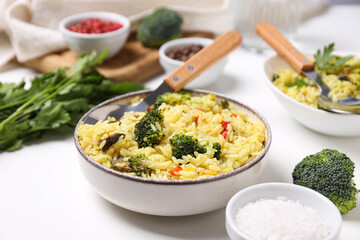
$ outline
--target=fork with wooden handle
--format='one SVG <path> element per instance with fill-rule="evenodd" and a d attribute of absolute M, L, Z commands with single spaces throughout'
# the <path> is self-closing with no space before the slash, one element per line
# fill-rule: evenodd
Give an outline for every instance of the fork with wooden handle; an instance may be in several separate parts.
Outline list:
<path fill-rule="evenodd" d="M 84 123 L 89 124 L 95 124 L 100 120 L 105 120 L 109 117 L 115 117 L 116 119 L 120 119 L 124 113 L 129 111 L 140 112 L 147 110 L 150 106 L 156 102 L 158 96 L 167 92 L 177 92 L 202 73 L 221 59 L 240 46 L 242 39 L 241 34 L 234 30 L 232 30 L 223 34 L 217 38 L 209 45 L 204 48 L 192 57 L 177 69 L 166 77 L 161 85 L 140 102 L 136 105 L 128 105 L 112 104 L 99 107 L 90 111 L 84 120 Z"/>
<path fill-rule="evenodd" d="M 281 57 L 292 67 L 298 72 L 306 76 L 312 80 L 318 87 L 322 91 L 318 98 L 318 102 L 321 107 L 328 111 L 345 114 L 360 113 L 360 99 L 352 97 L 345 98 L 341 98 L 336 102 L 332 101 L 331 97 L 329 95 L 330 90 L 328 86 L 322 81 L 321 77 L 315 70 L 314 63 L 310 60 L 290 43 L 281 33 L 278 29 L 275 28 L 272 24 L 263 22 L 256 25 L 256 32 L 261 36 L 263 40 L 267 42 L 278 54 Z"/>

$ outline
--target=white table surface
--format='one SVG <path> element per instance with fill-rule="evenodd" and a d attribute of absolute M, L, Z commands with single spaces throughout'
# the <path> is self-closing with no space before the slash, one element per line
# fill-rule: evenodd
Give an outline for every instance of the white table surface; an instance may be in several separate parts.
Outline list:
<path fill-rule="evenodd" d="M 0 154 L 0 240 L 19 239 L 177 239 L 229 239 L 225 229 L 225 208 L 204 214 L 184 217 L 162 217 L 146 215 L 129 211 L 111 204 L 98 195 L 86 181 L 80 172 L 71 135 L 61 136 L 47 134 L 43 139 L 25 146 L 19 151 Z M 325 148 L 333 148 L 345 153 L 355 162 L 355 181 L 360 188 L 360 138 L 343 138 L 327 136 L 311 131 L 294 120 L 280 105 L 265 84 L 262 68 L 267 55 L 258 55 L 240 48 L 231 54 L 223 76 L 217 83 L 206 88 L 229 96 L 253 107 L 265 116 L 269 122 L 273 133 L 273 141 L 268 153 L 269 161 L 260 182 L 278 181 L 283 182 L 292 182 L 291 173 L 296 163 L 307 155 L 315 153 Z M 338 5 L 332 7 L 322 14 L 303 23 L 298 30 L 295 40 L 300 49 L 314 50 L 332 42 L 336 42 L 336 49 L 340 51 L 360 51 L 360 5 Z M 340 239 L 345 240 L 360 239 L 360 206 L 344 216 Z M 28 78 L 36 74 L 30 70 L 11 63 L 0 71 L 0 81 L 18 81 L 24 77 Z M 146 86 L 152 89 L 160 83 L 161 77 L 146 83 Z M 357 204 L 360 205 L 359 194 Z"/>

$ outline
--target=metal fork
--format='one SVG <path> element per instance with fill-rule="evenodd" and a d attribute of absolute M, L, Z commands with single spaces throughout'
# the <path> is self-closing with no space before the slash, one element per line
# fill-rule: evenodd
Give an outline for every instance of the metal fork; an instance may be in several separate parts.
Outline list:
<path fill-rule="evenodd" d="M 223 34 L 217 38 L 209 45 L 204 48 L 192 57 L 172 73 L 168 75 L 160 86 L 140 102 L 136 105 L 129 105 L 111 104 L 102 106 L 94 109 L 88 113 L 84 120 L 84 124 L 94 124 L 100 120 L 105 120 L 110 116 L 119 119 L 122 117 L 125 112 L 134 111 L 146 111 L 151 105 L 155 103 L 158 96 L 167 92 L 176 92 L 182 89 L 183 87 L 221 59 L 240 46 L 242 39 L 241 34 L 234 30 L 232 30 Z"/>
<path fill-rule="evenodd" d="M 324 83 L 321 77 L 315 70 L 314 64 L 307 58 L 288 41 L 274 26 L 268 23 L 259 23 L 256 27 L 257 32 L 278 54 L 298 72 L 306 76 L 312 80 L 317 86 L 321 90 L 321 94 L 318 98 L 318 102 L 321 107 L 325 110 L 336 113 L 345 114 L 360 114 L 360 99 L 352 97 L 344 98 L 340 98 L 336 103 L 329 96 L 330 88 Z"/>

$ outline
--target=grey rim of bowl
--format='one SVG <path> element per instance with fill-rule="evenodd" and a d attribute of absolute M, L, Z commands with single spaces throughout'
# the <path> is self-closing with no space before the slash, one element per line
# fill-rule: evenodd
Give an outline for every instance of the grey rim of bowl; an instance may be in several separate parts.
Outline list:
<path fill-rule="evenodd" d="M 151 90 L 143 90 L 125 94 L 112 98 L 97 105 L 82 116 L 78 122 L 75 129 L 74 134 L 74 141 L 77 149 L 84 159 L 94 166 L 110 174 L 130 180 L 139 182 L 156 184 L 175 185 L 195 184 L 204 183 L 220 180 L 240 173 L 250 168 L 258 163 L 265 155 L 268 151 L 271 144 L 272 139 L 272 135 L 270 127 L 266 119 L 260 114 L 251 108 L 237 101 L 217 93 L 211 91 L 201 90 L 193 90 L 185 89 L 192 93 L 209 94 L 211 93 L 216 95 L 216 96 L 227 100 L 236 104 L 247 110 L 255 115 L 265 124 L 267 131 L 268 136 L 267 138 L 268 140 L 262 153 L 253 160 L 239 168 L 226 173 L 221 174 L 205 178 L 198 179 L 178 180 L 161 180 L 145 178 L 130 175 L 113 170 L 102 165 L 97 162 L 89 157 L 84 151 L 81 147 L 78 141 L 77 134 L 77 130 L 84 118 L 90 114 L 94 110 L 102 106 L 106 105 L 123 98 L 126 98 L 142 94 L 146 94 L 152 92 Z"/>
<path fill-rule="evenodd" d="M 70 35 L 74 37 L 88 39 L 95 39 L 114 36 L 121 33 L 125 32 L 129 29 L 131 24 L 129 19 L 125 16 L 116 13 L 110 12 L 89 12 L 88 14 L 94 13 L 94 14 L 98 13 L 102 13 L 111 15 L 115 16 L 116 15 L 120 16 L 128 20 L 124 22 L 123 22 L 111 17 L 105 18 L 108 20 L 114 21 L 118 23 L 123 24 L 123 27 L 119 29 L 109 32 L 97 34 L 78 33 L 69 30 L 66 25 L 67 25 L 71 18 L 75 18 L 78 14 L 78 17 L 72 21 L 80 22 L 81 20 L 91 18 L 91 16 L 85 17 L 81 17 L 85 13 L 81 13 L 69 16 L 60 21 L 59 25 L 60 31 Z"/>
<path fill-rule="evenodd" d="M 170 44 L 170 43 L 173 43 L 170 41 L 166 43 L 160 47 L 159 52 L 160 56 L 162 57 L 172 64 L 174 64 L 178 66 L 180 66 L 185 63 L 184 61 L 176 60 L 171 58 L 166 55 L 166 51 L 177 46 L 184 46 L 192 44 L 198 44 L 202 46 L 204 48 L 210 44 L 212 43 L 213 39 L 208 38 L 194 37 L 190 37 L 188 38 L 184 38 L 171 40 L 174 41 L 178 41 L 178 43 Z M 210 40 L 210 42 L 206 44 L 205 44 L 198 42 L 197 43 L 197 39 L 201 39 Z M 184 42 L 179 41 L 184 39 L 194 39 L 194 42 L 188 41 Z M 169 43 L 169 45 L 167 45 L 168 43 Z"/>
<path fill-rule="evenodd" d="M 317 112 L 322 114 L 337 115 L 345 116 L 349 116 L 360 115 L 358 114 L 354 114 L 348 113 L 350 114 L 344 114 L 335 112 L 331 112 L 317 108 L 314 108 L 309 106 L 294 99 L 289 96 L 276 87 L 271 79 L 271 78 L 268 77 L 265 71 L 265 65 L 264 68 L 264 74 L 267 80 L 268 81 L 270 82 L 277 92 L 284 96 L 292 102 L 299 104 L 307 109 L 311 111 Z M 273 57 L 268 58 L 268 60 L 273 59 L 280 56 L 277 55 L 271 56 Z"/>
<path fill-rule="evenodd" d="M 236 193 L 229 201 L 226 207 L 225 214 L 226 212 L 226 219 L 231 219 L 228 222 L 232 229 L 239 235 L 244 238 L 249 237 L 249 236 L 244 233 L 236 226 L 235 221 L 231 213 L 232 208 L 230 208 L 235 206 L 237 196 L 241 194 L 247 194 L 247 192 L 259 189 L 265 188 L 270 186 L 281 187 L 290 186 L 294 188 L 302 189 L 302 191 L 306 191 L 311 192 L 314 196 L 323 200 L 333 206 L 336 211 L 337 211 L 338 215 L 340 218 L 340 223 L 334 231 L 332 231 L 330 236 L 323 240 L 330 240 L 334 238 L 338 233 L 339 232 L 341 227 L 342 219 L 341 215 L 334 203 L 326 197 L 318 192 L 312 189 L 299 185 L 290 183 L 282 182 L 268 182 L 266 183 L 262 183 L 250 186 L 243 189 Z"/>

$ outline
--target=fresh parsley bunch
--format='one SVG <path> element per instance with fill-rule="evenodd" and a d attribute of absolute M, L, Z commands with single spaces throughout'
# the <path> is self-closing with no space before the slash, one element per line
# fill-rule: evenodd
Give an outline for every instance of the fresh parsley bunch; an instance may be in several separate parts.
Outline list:
<path fill-rule="evenodd" d="M 144 89 L 139 83 L 115 83 L 107 79 L 96 70 L 95 66 L 102 63 L 108 52 L 103 52 L 99 56 L 94 52 L 88 55 L 80 57 L 75 65 L 70 68 L 60 68 L 52 72 L 45 73 L 44 75 L 33 78 L 29 89 L 24 89 L 25 83 L 24 80 L 18 84 L 8 83 L 0 83 L 0 151 L 14 151 L 20 149 L 24 141 L 28 141 L 40 138 L 46 130 L 56 130 L 60 132 L 66 132 L 73 131 L 75 125 L 83 114 L 97 104 L 112 97 L 129 92 Z"/>

